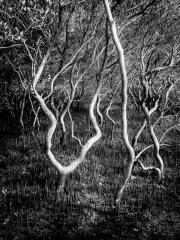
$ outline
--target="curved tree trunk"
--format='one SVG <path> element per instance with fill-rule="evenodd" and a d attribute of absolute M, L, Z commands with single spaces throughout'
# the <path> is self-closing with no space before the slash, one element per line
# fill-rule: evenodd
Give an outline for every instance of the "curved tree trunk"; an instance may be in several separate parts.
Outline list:
<path fill-rule="evenodd" d="M 117 204 L 120 200 L 122 196 L 122 194 L 131 176 L 132 171 L 135 158 L 135 153 L 133 148 L 130 143 L 128 136 L 127 125 L 127 95 L 128 97 L 127 90 L 128 82 L 125 64 L 123 49 L 119 40 L 115 23 L 113 19 L 111 11 L 108 0 L 104 0 L 104 3 L 106 11 L 110 26 L 112 37 L 117 50 L 118 55 L 119 59 L 119 64 L 121 73 L 122 85 L 122 110 L 121 114 L 122 128 L 122 136 L 126 149 L 127 149 L 129 161 L 124 172 L 124 175 L 122 180 L 118 186 L 117 191 L 115 197 L 115 204 Z"/>
<path fill-rule="evenodd" d="M 159 164 L 159 170 L 160 168 L 159 175 L 159 182 L 164 176 L 164 163 L 159 153 L 159 142 L 156 135 L 154 131 L 153 125 L 151 123 L 151 114 L 156 111 L 156 110 L 158 106 L 158 100 L 157 100 L 154 107 L 151 109 L 149 111 L 145 105 L 145 102 L 143 102 L 143 107 L 142 105 L 145 114 L 146 116 L 148 129 L 154 146 L 155 157 L 157 161 Z"/>
<path fill-rule="evenodd" d="M 111 131 L 108 137 L 108 139 L 107 144 L 111 146 L 113 142 L 114 138 L 115 124 L 116 124 L 112 117 L 109 115 L 109 112 L 113 103 L 114 98 L 117 93 L 118 90 L 120 85 L 120 82 L 119 82 L 114 90 L 112 94 L 111 99 L 108 106 L 106 108 L 106 115 L 108 119 L 109 119 L 112 124 Z"/>
<path fill-rule="evenodd" d="M 24 111 L 26 99 L 26 95 L 27 95 L 26 89 L 24 89 L 23 99 L 22 102 L 20 115 L 20 119 L 19 120 L 22 128 L 22 132 L 24 132 L 24 120 L 23 122 Z"/>
<path fill-rule="evenodd" d="M 96 89 L 95 93 L 92 99 L 89 109 L 89 115 L 92 123 L 95 130 L 95 135 L 93 136 L 82 146 L 81 151 L 79 157 L 72 162 L 67 166 L 63 166 L 60 162 L 59 163 L 53 154 L 51 150 L 52 144 L 52 140 L 57 124 L 57 120 L 55 116 L 51 110 L 49 109 L 41 95 L 36 91 L 36 86 L 45 66 L 47 62 L 48 58 L 50 54 L 49 50 L 44 57 L 32 83 L 32 90 L 42 109 L 45 114 L 48 118 L 50 122 L 50 125 L 46 135 L 46 155 L 51 163 L 56 169 L 58 173 L 59 177 L 57 184 L 57 189 L 58 197 L 61 197 L 60 196 L 63 191 L 66 178 L 67 174 L 68 174 L 75 170 L 78 166 L 85 158 L 87 153 L 92 146 L 100 139 L 102 134 L 97 122 L 94 112 L 97 102 L 101 87 L 103 79 L 103 74 L 106 66 L 107 60 L 107 50 L 108 44 L 107 42 L 103 61 L 99 74 L 98 85 Z"/>
<path fill-rule="evenodd" d="M 132 140 L 132 147 L 135 149 L 137 145 L 138 141 L 139 138 L 145 127 L 147 123 L 146 119 L 144 119 L 143 122 L 138 131 Z"/>

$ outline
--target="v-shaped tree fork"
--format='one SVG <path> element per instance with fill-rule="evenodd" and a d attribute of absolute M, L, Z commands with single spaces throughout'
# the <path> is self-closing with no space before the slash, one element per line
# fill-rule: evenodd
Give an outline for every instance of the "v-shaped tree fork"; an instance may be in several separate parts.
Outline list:
<path fill-rule="evenodd" d="M 50 50 L 48 50 L 42 61 L 40 66 L 33 80 L 32 87 L 32 91 L 35 97 L 38 101 L 43 111 L 50 121 L 50 125 L 48 130 L 46 134 L 46 149 L 45 153 L 48 158 L 57 171 L 59 176 L 57 190 L 58 199 L 59 199 L 64 189 L 65 180 L 67 175 L 72 172 L 78 167 L 80 163 L 84 161 L 87 153 L 92 146 L 100 139 L 102 134 L 97 122 L 94 112 L 97 103 L 101 88 L 103 80 L 103 74 L 107 64 L 107 56 L 108 44 L 109 38 L 106 42 L 106 46 L 104 49 L 104 55 L 102 65 L 99 71 L 98 76 L 98 83 L 90 105 L 89 110 L 89 116 L 95 130 L 95 135 L 90 138 L 84 145 L 80 144 L 81 146 L 81 150 L 78 158 L 73 161 L 67 166 L 63 166 L 55 157 L 51 149 L 52 145 L 52 140 L 57 124 L 57 119 L 54 113 L 50 110 L 42 96 L 37 92 L 36 87 L 45 66 L 48 60 L 50 54 Z M 69 108 L 71 103 L 73 99 L 77 85 L 79 81 L 77 81 L 77 84 L 73 85 L 71 82 L 73 91 L 74 90 L 69 103 L 67 108 Z M 53 87 L 51 87 L 51 94 L 53 91 Z M 53 86 L 54 77 L 51 84 Z"/>

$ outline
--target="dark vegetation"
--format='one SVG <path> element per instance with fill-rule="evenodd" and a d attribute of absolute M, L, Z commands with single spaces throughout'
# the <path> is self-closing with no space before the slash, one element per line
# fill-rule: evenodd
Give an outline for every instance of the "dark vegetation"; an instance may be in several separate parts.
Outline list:
<path fill-rule="evenodd" d="M 23 133 L 16 127 L 6 119 L 6 122 L 1 121 L 0 148 L 0 239 L 109 239 L 178 239 L 180 232 L 179 199 L 180 201 L 180 162 L 179 164 L 180 151 L 177 144 L 179 137 L 179 133 L 174 131 L 171 136 L 174 141 L 174 145 L 170 149 L 162 149 L 161 152 L 165 162 L 165 178 L 160 185 L 156 180 L 156 176 L 152 173 L 144 174 L 135 165 L 132 179 L 124 194 L 122 201 L 118 210 L 113 208 L 113 192 L 117 183 L 123 172 L 123 166 L 126 160 L 126 153 L 119 137 L 119 131 L 116 127 L 115 138 L 113 144 L 107 145 L 108 122 L 103 132 L 103 139 L 91 149 L 87 156 L 87 160 L 72 174 L 68 178 L 65 188 L 65 193 L 60 202 L 57 202 L 56 197 L 55 183 L 57 178 L 56 172 L 50 164 L 43 153 L 42 145 L 44 140 L 46 125 L 44 119 L 39 130 L 36 129 L 34 133 L 28 130 Z M 77 143 L 68 136 L 67 142 L 67 146 L 61 147 L 59 143 L 60 139 L 60 130 L 57 130 L 54 140 L 54 145 L 53 150 L 59 161 L 67 163 L 72 159 L 76 157 L 79 150 Z M 79 121 L 81 115 L 76 113 L 73 117 L 76 119 L 78 133 L 81 138 L 85 138 L 88 134 L 86 122 Z M 133 119 L 133 125 L 137 124 L 137 120 Z M 147 139 L 144 134 L 140 140 Z M 148 156 L 146 160 L 148 164 Z"/>
<path fill-rule="evenodd" d="M 37 0 L 33 1 L 15 0 L 0 0 L 0 193 L 0 240 L 37 239 L 96 239 L 100 240 L 123 239 L 179 239 L 180 231 L 180 162 L 180 85 L 179 81 L 180 65 L 180 20 L 180 4 L 178 0 L 120 0 L 109 1 L 124 53 L 128 82 L 128 96 L 127 109 L 128 137 L 133 146 L 134 138 L 144 119 L 148 120 L 148 111 L 158 103 L 157 108 L 147 125 L 158 122 L 153 128 L 160 145 L 160 154 L 164 162 L 165 175 L 162 181 L 158 182 L 157 170 L 142 171 L 135 161 L 132 175 L 123 193 L 119 207 L 114 208 L 114 195 L 125 174 L 124 168 L 130 161 L 122 134 L 123 125 L 121 120 L 123 97 L 122 98 L 123 78 L 118 63 L 119 59 L 115 48 L 104 5 L 105 1 L 93 0 L 86 1 L 76 0 Z M 39 104 L 34 89 L 39 93 L 58 121 L 68 104 L 74 85 L 78 82 L 70 109 L 74 122 L 74 135 L 80 138 L 83 144 L 96 133 L 90 122 L 88 108 L 102 76 L 103 81 L 98 96 L 100 112 L 105 116 L 101 126 L 102 136 L 87 153 L 86 160 L 67 176 L 64 193 L 58 202 L 56 189 L 58 174 L 45 155 L 45 139 L 49 125 L 42 108 L 39 111 Z M 53 137 L 51 150 L 57 160 L 66 166 L 78 157 L 81 149 L 76 140 L 71 137 L 71 123 L 67 112 L 64 122 L 67 130 L 64 134 L 59 124 Z M 148 133 L 146 125 L 134 149 L 136 155 L 143 149 L 151 144 L 153 137 Z M 153 150 L 149 149 L 139 159 L 146 166 L 159 166 Z M 35 88 L 32 88 L 42 62 L 49 50 L 50 54 Z M 110 106 L 110 115 L 115 122 L 114 137 L 111 141 L 113 122 L 109 122 L 106 110 Z M 33 129 L 34 114 L 38 112 L 39 126 L 37 121 Z M 95 116 L 100 126 L 101 120 L 95 108 Z M 54 80 L 54 86 L 51 90 L 51 85 Z"/>

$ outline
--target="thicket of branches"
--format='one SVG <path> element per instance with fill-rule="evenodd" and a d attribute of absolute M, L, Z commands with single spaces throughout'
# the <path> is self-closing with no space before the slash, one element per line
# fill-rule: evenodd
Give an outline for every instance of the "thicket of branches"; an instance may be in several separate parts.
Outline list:
<path fill-rule="evenodd" d="M 115 203 L 119 202 L 123 192 L 132 174 L 133 167 L 136 162 L 145 171 L 154 170 L 157 174 L 160 182 L 164 176 L 164 163 L 159 151 L 161 147 L 168 148 L 171 144 L 171 139 L 167 138 L 169 132 L 173 129 L 179 130 L 179 112 L 180 108 L 179 81 L 180 60 L 179 29 L 180 24 L 178 8 L 179 4 L 177 0 L 172 1 L 164 0 L 158 1 L 154 0 L 122 1 L 82 1 L 78 0 L 70 1 L 1 1 L 0 13 L 0 78 L 1 82 L 0 91 L 0 112 L 9 111 L 14 119 L 18 120 L 23 129 L 26 124 L 25 120 L 31 109 L 32 115 L 32 127 L 40 126 L 42 113 L 46 116 L 50 123 L 47 133 L 45 153 L 52 164 L 59 173 L 58 190 L 58 198 L 63 191 L 66 176 L 75 169 L 85 158 L 88 151 L 97 141 L 101 141 L 103 125 L 107 119 L 112 125 L 110 140 L 113 145 L 114 131 L 116 123 L 112 115 L 113 110 L 118 110 L 121 124 L 122 139 L 126 148 L 128 157 L 123 177 L 119 181 L 115 196 Z M 53 136 L 58 123 L 62 126 L 61 143 L 66 145 L 66 137 L 69 132 L 81 147 L 80 155 L 68 166 L 64 166 L 59 163 L 51 150 Z M 88 125 L 90 120 L 93 126 L 92 135 L 85 143 L 74 133 L 75 124 L 71 115 L 73 106 L 78 110 L 83 107 L 88 113 Z M 143 156 L 150 148 L 153 152 L 157 165 L 144 166 Z M 147 131 L 151 140 L 149 144 L 139 145 L 139 139 L 143 131 Z M 128 126 L 132 125 L 132 112 L 139 115 L 141 120 L 138 126 L 129 131 Z M 66 114 L 70 117 L 71 129 L 67 129 L 65 118 Z"/>

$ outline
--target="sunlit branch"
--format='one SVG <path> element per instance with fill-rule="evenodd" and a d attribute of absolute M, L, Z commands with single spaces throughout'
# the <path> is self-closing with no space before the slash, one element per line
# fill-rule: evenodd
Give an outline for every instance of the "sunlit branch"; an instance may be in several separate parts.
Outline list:
<path fill-rule="evenodd" d="M 52 112 L 47 106 L 44 100 L 39 94 L 36 89 L 36 86 L 41 75 L 47 63 L 48 58 L 50 54 L 50 50 L 49 50 L 44 57 L 39 67 L 35 77 L 33 80 L 33 91 L 34 95 L 40 104 L 43 111 L 50 121 L 50 126 L 47 133 L 46 140 L 46 154 L 48 158 L 52 164 L 57 170 L 60 176 L 59 181 L 58 192 L 59 194 L 64 186 L 64 184 L 66 177 L 66 175 L 71 172 L 84 160 L 86 155 L 88 151 L 92 146 L 92 145 L 100 139 L 101 135 L 101 131 L 97 123 L 96 117 L 95 117 L 94 113 L 94 109 L 97 103 L 97 101 L 100 91 L 103 79 L 103 73 L 106 65 L 106 61 L 107 59 L 106 54 L 105 54 L 101 70 L 100 69 L 98 85 L 90 105 L 89 114 L 94 128 L 96 132 L 96 134 L 87 141 L 82 147 L 81 152 L 78 158 L 74 161 L 69 164 L 69 166 L 62 166 L 56 159 L 51 150 L 52 142 L 52 138 L 57 125 L 57 120 L 53 113 Z M 81 76 L 78 80 L 82 78 L 82 74 Z M 74 86 L 77 86 L 77 81 L 76 83 Z M 71 63 L 73 62 L 71 59 Z"/>
<path fill-rule="evenodd" d="M 169 95 L 174 86 L 175 85 L 171 83 L 166 92 L 164 105 L 163 105 L 160 115 L 157 119 L 153 125 L 153 127 L 158 123 L 161 118 L 163 118 L 164 112 L 167 105 L 169 99 Z"/>
<path fill-rule="evenodd" d="M 132 89 L 132 84 L 129 88 L 129 92 L 132 97 L 134 103 L 137 109 L 139 108 L 138 104 L 133 93 L 132 92 L 131 87 Z"/>
<path fill-rule="evenodd" d="M 160 167 L 159 170 L 160 168 L 159 180 L 161 180 L 163 178 L 164 174 L 164 164 L 162 159 L 159 153 L 159 147 L 160 149 L 159 142 L 155 133 L 153 127 L 151 123 L 151 116 L 153 112 L 155 112 L 158 106 L 158 104 L 159 98 L 155 103 L 154 107 L 151 109 L 149 111 L 145 105 L 145 102 L 143 102 L 142 107 L 146 116 L 147 123 L 148 129 L 154 145 L 155 157 L 159 163 Z"/>
<path fill-rule="evenodd" d="M 99 94 L 97 103 L 96 107 L 97 113 L 100 118 L 100 125 L 102 125 L 103 121 L 103 116 L 101 112 L 100 111 L 101 95 L 100 96 Z"/>
<path fill-rule="evenodd" d="M 57 72 L 57 73 L 53 78 L 51 82 L 51 88 L 50 93 L 49 93 L 47 98 L 50 97 L 53 91 L 54 87 L 54 83 L 59 76 L 70 67 L 77 57 L 86 44 L 90 42 L 93 38 L 94 37 L 94 33 L 93 33 L 91 37 L 92 38 L 90 38 L 84 42 L 77 52 L 74 55 L 68 63 L 63 66 L 59 72 Z M 95 27 L 94 31 L 95 33 L 96 28 Z"/>
<path fill-rule="evenodd" d="M 140 160 L 139 158 L 137 161 L 142 169 L 144 171 L 155 170 L 158 174 L 158 176 L 161 176 L 161 170 L 159 168 L 152 166 L 147 166 L 149 167 L 144 166 L 144 165 Z"/>
<path fill-rule="evenodd" d="M 114 120 L 109 114 L 109 111 L 113 108 L 111 108 L 115 97 L 119 88 L 120 84 L 120 81 L 119 81 L 116 87 L 113 91 L 111 97 L 111 99 L 106 109 L 106 115 L 108 119 L 109 119 L 112 124 L 111 135 L 111 142 L 113 139 L 114 135 L 114 131 L 116 122 Z"/>
<path fill-rule="evenodd" d="M 20 116 L 19 120 L 22 127 L 23 129 L 24 127 L 24 123 L 23 118 L 25 105 L 26 97 L 27 92 L 25 88 L 24 91 L 22 103 L 20 114 Z"/>
<path fill-rule="evenodd" d="M 136 148 L 138 140 L 145 127 L 147 123 L 146 119 L 144 119 L 143 122 L 140 127 L 138 131 L 134 137 L 132 141 L 132 145 L 134 149 Z"/>
<path fill-rule="evenodd" d="M 165 141 L 164 140 L 164 139 L 168 132 L 174 129 L 178 129 L 178 128 L 177 124 L 176 126 L 173 126 L 167 129 L 163 134 L 159 140 L 159 146 L 161 147 L 166 146 L 166 144 L 161 142 Z M 135 159 L 136 160 L 141 157 L 141 155 L 151 148 L 155 147 L 154 146 L 154 144 L 150 144 L 152 145 L 149 145 L 141 150 L 136 156 Z"/>
<path fill-rule="evenodd" d="M 40 125 L 40 124 L 39 120 L 38 115 L 40 108 L 39 106 L 37 112 L 35 111 L 34 106 L 32 101 L 30 91 L 29 93 L 29 99 L 33 113 L 34 113 L 35 117 L 33 124 L 33 127 L 35 127 L 36 121 L 39 127 Z"/>
<path fill-rule="evenodd" d="M 75 85 L 73 82 L 74 70 L 75 72 L 75 70 L 78 58 L 78 54 L 77 57 L 72 69 L 71 74 L 70 81 L 71 91 L 71 95 L 68 103 L 66 107 L 62 113 L 60 118 L 60 122 L 62 127 L 62 132 L 63 134 L 62 139 L 64 139 L 64 138 L 66 134 L 66 129 L 65 125 L 64 120 L 65 117 L 67 112 L 69 111 L 71 110 L 69 110 L 72 103 L 73 102 L 76 91 L 77 88 L 79 83 L 83 80 L 83 78 L 87 72 L 94 63 L 94 56 L 91 63 L 81 75 L 82 76 L 77 76 L 78 78 L 76 81 Z M 63 141 L 65 140 L 61 140 Z"/>
<path fill-rule="evenodd" d="M 0 49 L 5 49 L 17 47 L 21 47 L 21 43 L 17 44 L 13 44 L 9 46 L 0 46 Z"/>
<path fill-rule="evenodd" d="M 71 124 L 71 135 L 73 139 L 77 140 L 80 146 L 83 147 L 83 145 L 80 139 L 81 138 L 76 137 L 74 134 L 74 122 L 71 115 L 70 110 L 71 109 L 68 109 L 68 113 L 70 118 Z"/>
<path fill-rule="evenodd" d="M 126 186 L 128 181 L 130 178 L 134 162 L 135 156 L 134 150 L 131 145 L 129 141 L 128 133 L 127 128 L 127 88 L 128 82 L 125 64 L 124 54 L 123 49 L 119 40 L 115 23 L 113 19 L 111 11 L 108 0 L 104 0 L 104 3 L 106 11 L 110 26 L 112 37 L 117 50 L 118 55 L 119 59 L 119 64 L 121 73 L 122 85 L 122 110 L 121 114 L 122 126 L 122 135 L 124 143 L 129 155 L 129 162 L 123 177 L 122 181 L 118 187 L 116 196 L 115 197 L 115 203 L 119 202 L 121 198 L 123 192 Z"/>

